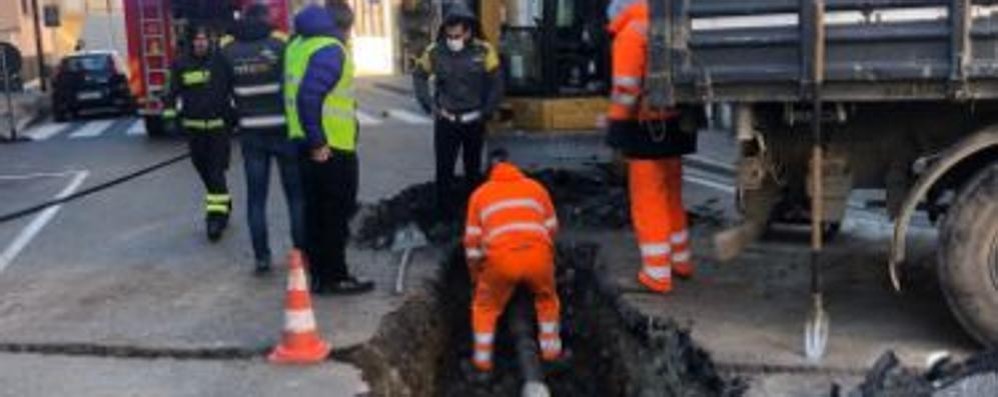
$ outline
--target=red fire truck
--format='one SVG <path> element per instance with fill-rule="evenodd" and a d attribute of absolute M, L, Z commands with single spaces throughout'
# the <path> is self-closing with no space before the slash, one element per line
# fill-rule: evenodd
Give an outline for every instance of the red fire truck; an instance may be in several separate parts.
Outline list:
<path fill-rule="evenodd" d="M 289 23 L 289 0 L 124 0 L 128 49 L 128 65 L 130 72 L 130 87 L 139 104 L 139 115 L 143 117 L 148 135 L 153 136 L 162 135 L 165 131 L 162 119 L 163 103 L 161 99 L 166 87 L 169 68 L 180 51 L 180 41 L 187 26 L 193 23 L 205 23 L 222 30 L 231 23 L 238 10 L 251 3 L 266 4 L 271 8 L 272 24 L 287 32 Z"/>

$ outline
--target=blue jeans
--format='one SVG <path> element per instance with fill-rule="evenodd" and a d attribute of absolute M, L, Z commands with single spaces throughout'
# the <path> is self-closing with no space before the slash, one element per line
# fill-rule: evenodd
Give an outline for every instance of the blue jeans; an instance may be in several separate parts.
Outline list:
<path fill-rule="evenodd" d="M 283 130 L 277 131 L 259 132 L 255 131 L 242 133 L 242 149 L 247 187 L 247 214 L 255 257 L 259 261 L 271 261 L 272 257 L 269 245 L 266 210 L 272 160 L 276 160 L 280 172 L 282 185 L 289 210 L 292 242 L 295 248 L 302 248 L 304 243 L 304 229 L 303 188 L 296 146 L 288 140 Z"/>

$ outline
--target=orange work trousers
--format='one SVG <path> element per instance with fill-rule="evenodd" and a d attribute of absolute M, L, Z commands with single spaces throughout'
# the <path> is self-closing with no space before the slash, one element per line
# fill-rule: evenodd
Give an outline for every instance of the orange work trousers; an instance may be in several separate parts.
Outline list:
<path fill-rule="evenodd" d="M 540 332 L 538 336 L 543 360 L 556 360 L 561 354 L 561 343 L 559 334 L 560 304 L 557 293 L 554 268 L 553 251 L 550 246 L 539 244 L 526 244 L 513 248 L 491 251 L 477 277 L 472 305 L 472 326 L 474 334 L 474 352 L 473 363 L 480 370 L 488 371 L 493 368 L 492 359 L 494 339 L 498 320 L 519 284 L 525 284 L 533 294 Z"/>
<path fill-rule="evenodd" d="M 652 290 L 659 292 L 669 292 L 672 286 L 671 280 L 673 272 L 682 277 L 691 276 L 693 271 L 689 246 L 688 222 L 682 198 L 682 164 L 680 156 L 658 159 L 629 159 L 629 185 L 632 220 L 642 256 L 642 268 L 638 276 L 640 282 Z"/>

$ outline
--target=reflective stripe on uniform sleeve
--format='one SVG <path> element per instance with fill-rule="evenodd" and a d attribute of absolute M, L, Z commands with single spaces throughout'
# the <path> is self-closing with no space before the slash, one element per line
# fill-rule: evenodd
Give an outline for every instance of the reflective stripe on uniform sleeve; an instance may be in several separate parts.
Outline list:
<path fill-rule="evenodd" d="M 465 251 L 467 259 L 475 260 L 484 258 L 484 253 L 482 250 L 478 249 L 466 249 Z"/>
<path fill-rule="evenodd" d="M 473 226 L 468 226 L 466 229 L 466 237 L 475 237 L 480 236 L 483 234 L 483 230 L 479 227 Z"/>
<path fill-rule="evenodd" d="M 667 243 L 662 243 L 660 244 L 641 244 L 640 249 L 642 257 L 649 257 L 667 255 L 671 253 L 671 246 Z"/>
<path fill-rule="evenodd" d="M 240 127 L 247 128 L 262 128 L 283 126 L 286 124 L 286 120 L 284 116 L 276 115 L 270 116 L 257 116 L 245 117 L 240 119 Z"/>
<path fill-rule="evenodd" d="M 262 95 L 275 94 L 280 93 L 280 85 L 276 83 L 271 84 L 267 84 L 251 86 L 241 87 L 235 87 L 234 90 L 237 95 L 242 97 Z"/>

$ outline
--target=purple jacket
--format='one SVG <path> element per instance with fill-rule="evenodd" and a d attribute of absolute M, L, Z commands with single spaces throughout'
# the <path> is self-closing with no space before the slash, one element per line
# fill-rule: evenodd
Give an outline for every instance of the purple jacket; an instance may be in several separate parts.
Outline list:
<path fill-rule="evenodd" d="M 342 75 L 346 54 L 339 46 L 328 46 L 316 52 L 310 59 L 296 99 L 296 103 L 299 114 L 300 121 L 306 135 L 306 141 L 309 148 L 318 148 L 326 145 L 326 141 L 322 126 L 323 101 L 328 94 L 334 90 Z M 324 7 L 313 5 L 305 8 L 296 15 L 294 22 L 296 34 L 305 38 L 318 37 L 333 37 L 343 42 L 343 34 L 336 28 L 333 17 Z"/>

